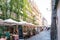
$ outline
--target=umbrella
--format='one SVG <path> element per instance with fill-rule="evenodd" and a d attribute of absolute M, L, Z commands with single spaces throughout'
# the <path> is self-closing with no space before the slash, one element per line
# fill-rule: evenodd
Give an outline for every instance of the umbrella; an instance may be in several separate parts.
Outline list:
<path fill-rule="evenodd" d="M 6 24 L 9 25 L 16 25 L 18 22 L 12 19 L 6 19 L 5 21 L 4 19 L 5 26 Z"/>
<path fill-rule="evenodd" d="M 29 23 L 26 24 L 30 25 L 34 25 L 35 24 Z"/>
<path fill-rule="evenodd" d="M 17 23 L 17 21 L 11 19 L 7 19 L 5 20 L 4 21 L 4 22 L 11 23 Z"/>
<path fill-rule="evenodd" d="M 28 23 L 24 21 L 20 21 L 22 22 L 18 22 L 18 24 L 22 25 Z"/>

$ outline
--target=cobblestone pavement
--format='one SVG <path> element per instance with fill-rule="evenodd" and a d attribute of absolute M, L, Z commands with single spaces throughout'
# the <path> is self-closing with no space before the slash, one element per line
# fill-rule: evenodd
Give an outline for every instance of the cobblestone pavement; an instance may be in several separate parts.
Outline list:
<path fill-rule="evenodd" d="M 28 39 L 25 40 L 50 40 L 50 30 L 47 31 L 46 29 L 45 31 L 43 31 L 36 35 Z"/>

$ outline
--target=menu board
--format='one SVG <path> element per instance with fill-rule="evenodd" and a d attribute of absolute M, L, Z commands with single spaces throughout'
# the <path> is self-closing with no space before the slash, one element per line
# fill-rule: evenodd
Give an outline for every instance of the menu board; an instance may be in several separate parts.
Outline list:
<path fill-rule="evenodd" d="M 23 39 L 23 36 L 22 25 L 19 25 L 18 27 L 19 35 L 19 39 Z"/>

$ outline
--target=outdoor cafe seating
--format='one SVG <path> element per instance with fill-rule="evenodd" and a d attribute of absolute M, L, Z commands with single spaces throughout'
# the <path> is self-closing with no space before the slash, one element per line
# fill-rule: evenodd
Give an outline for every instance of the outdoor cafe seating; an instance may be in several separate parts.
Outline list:
<path fill-rule="evenodd" d="M 24 22 L 25 21 L 21 22 L 17 22 L 11 19 L 7 19 L 5 20 L 0 20 L 0 28 L 3 28 L 2 32 L 3 31 L 2 33 L 5 34 L 3 33 L 8 31 L 6 31 L 7 29 L 10 33 L 10 38 L 9 39 L 11 40 L 15 40 L 15 39 L 19 40 L 19 38 L 21 35 L 21 33 L 20 35 L 22 29 L 22 36 L 24 38 L 28 38 L 36 34 L 35 32 L 37 31 L 34 31 L 35 27 L 36 26 L 30 23 Z M 21 28 L 21 30 L 20 30 L 19 31 L 19 26 L 20 24 L 22 28 Z M 5 35 L 5 39 L 7 39 L 6 37 Z M 2 38 L 3 37 L 0 38 L 1 40 Z"/>

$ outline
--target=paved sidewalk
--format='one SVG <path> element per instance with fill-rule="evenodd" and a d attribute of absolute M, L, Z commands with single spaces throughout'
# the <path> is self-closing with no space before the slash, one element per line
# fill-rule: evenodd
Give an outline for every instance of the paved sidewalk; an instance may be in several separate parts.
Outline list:
<path fill-rule="evenodd" d="M 38 34 L 37 35 L 32 37 L 26 40 L 50 40 L 50 30 L 47 31 L 43 31 Z"/>

